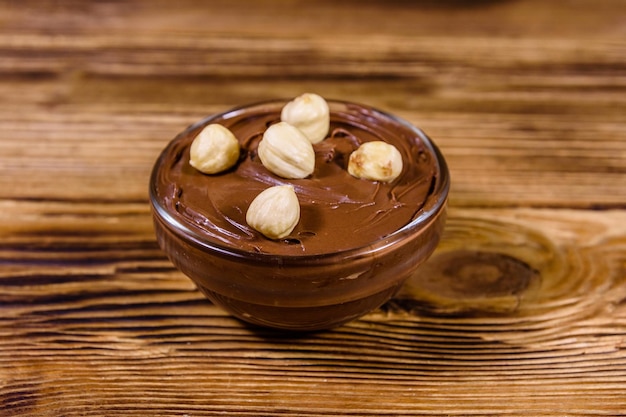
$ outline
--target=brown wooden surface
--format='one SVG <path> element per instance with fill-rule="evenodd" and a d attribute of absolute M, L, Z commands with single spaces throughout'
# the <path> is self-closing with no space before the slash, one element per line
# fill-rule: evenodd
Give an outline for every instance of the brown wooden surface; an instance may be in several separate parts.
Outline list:
<path fill-rule="evenodd" d="M 0 1 L 0 416 L 125 416 L 554 415 L 626 415 L 626 4 L 623 0 L 553 1 L 296 1 L 25 1 Z M 248 327 L 206 302 L 189 280 L 174 269 L 155 243 L 147 199 L 148 174 L 158 153 L 177 132 L 206 115 L 255 100 L 293 96 L 305 91 L 374 105 L 413 121 L 435 139 L 448 159 L 453 178 L 447 231 L 436 254 L 390 303 L 363 318 L 333 331 L 299 336 Z"/>

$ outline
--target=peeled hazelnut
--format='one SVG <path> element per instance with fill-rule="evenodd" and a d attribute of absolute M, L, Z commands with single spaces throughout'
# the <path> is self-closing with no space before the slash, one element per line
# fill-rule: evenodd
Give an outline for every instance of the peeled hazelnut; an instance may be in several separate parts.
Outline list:
<path fill-rule="evenodd" d="M 315 166 L 315 153 L 312 145 L 300 130 L 293 126 L 285 122 L 280 122 L 271 126 L 266 130 L 258 147 L 258 155 L 261 161 L 266 168 L 275 174 L 287 179 L 299 179 L 304 178 L 313 173 Z"/>
<path fill-rule="evenodd" d="M 292 185 L 282 185 L 268 188 L 257 195 L 248 208 L 246 215 L 246 221 L 250 226 L 270 239 L 280 239 L 290 234 L 298 223 L 300 218 L 300 205 L 296 194 Z"/>
<path fill-rule="evenodd" d="M 281 112 L 281 120 L 290 124 L 296 127 L 302 131 L 312 144 L 316 144 L 323 140 L 326 136 L 329 130 L 330 120 L 329 107 L 325 99 L 316 94 L 306 93 L 297 97 L 285 105 Z"/>
<path fill-rule="evenodd" d="M 224 171 L 236 164 L 240 155 L 240 147 L 239 143 L 231 131 L 227 128 L 219 124 L 209 124 L 199 133 L 193 141 L 190 148 L 190 165 L 200 171 L 206 174 L 215 174 Z"/>
<path fill-rule="evenodd" d="M 348 172 L 352 175 L 356 177 L 375 181 L 390 182 L 399 176 L 402 170 L 403 166 L 402 156 L 396 147 L 383 141 L 374 141 L 364 143 L 349 156 Z"/>

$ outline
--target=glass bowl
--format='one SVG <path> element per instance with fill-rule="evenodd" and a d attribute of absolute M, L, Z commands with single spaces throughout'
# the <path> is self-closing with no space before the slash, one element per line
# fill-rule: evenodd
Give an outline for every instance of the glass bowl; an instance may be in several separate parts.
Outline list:
<path fill-rule="evenodd" d="M 357 318 L 380 306 L 391 298 L 412 274 L 433 252 L 441 237 L 445 221 L 447 200 L 450 182 L 447 165 L 439 149 L 420 129 L 397 117 L 367 106 L 342 101 L 328 100 L 332 119 L 333 115 L 358 109 L 358 119 L 353 121 L 366 126 L 382 123 L 402 131 L 402 140 L 419 142 L 434 164 L 434 174 L 428 195 L 418 211 L 406 224 L 357 246 L 313 253 L 287 254 L 264 252 L 228 243 L 213 237 L 192 220 L 178 215 L 175 205 L 163 190 L 164 173 L 187 152 L 192 140 L 203 127 L 210 123 L 228 124 L 229 120 L 257 114 L 278 114 L 287 100 L 275 100 L 241 107 L 208 117 L 189 127 L 173 139 L 155 162 L 150 181 L 149 192 L 157 241 L 174 265 L 194 282 L 202 293 L 211 301 L 242 320 L 258 325 L 282 329 L 309 331 L 335 327 Z"/>

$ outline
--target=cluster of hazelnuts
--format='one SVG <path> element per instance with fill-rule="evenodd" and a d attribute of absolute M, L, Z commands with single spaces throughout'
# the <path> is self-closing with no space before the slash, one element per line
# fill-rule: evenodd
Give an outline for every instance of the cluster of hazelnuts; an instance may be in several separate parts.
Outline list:
<path fill-rule="evenodd" d="M 286 179 L 302 179 L 311 175 L 315 168 L 315 154 L 313 145 L 324 140 L 328 134 L 330 123 L 330 113 L 327 101 L 317 94 L 305 93 L 288 102 L 281 110 L 281 121 L 268 127 L 258 145 L 257 154 L 265 168 L 274 174 Z M 261 192 L 250 204 L 246 213 L 246 223 L 269 239 L 282 239 L 291 233 L 300 220 L 300 205 L 294 189 L 291 185 L 279 185 L 270 187 Z M 208 124 L 193 140 L 190 150 L 190 165 L 205 174 L 218 174 L 234 166 L 240 158 L 240 143 L 229 129 L 219 124 Z M 370 141 L 362 144 L 350 154 L 347 169 L 352 176 L 369 180 L 388 182 L 392 181 L 401 173 L 403 165 L 401 153 L 394 146 L 382 141 Z"/>

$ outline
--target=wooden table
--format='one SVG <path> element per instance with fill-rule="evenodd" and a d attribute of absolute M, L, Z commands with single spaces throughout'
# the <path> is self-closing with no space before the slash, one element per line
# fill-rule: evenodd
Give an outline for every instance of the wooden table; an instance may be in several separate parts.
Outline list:
<path fill-rule="evenodd" d="M 213 1 L 0 1 L 0 416 L 188 416 L 587 415 L 626 415 L 626 3 L 622 0 L 551 2 L 539 0 L 494 1 Z M 213 306 L 172 266 L 155 242 L 147 196 L 148 176 L 157 154 L 177 132 L 206 115 L 248 102 L 308 92 L 371 104 L 410 120 L 433 137 L 449 161 L 453 179 L 446 235 L 434 256 L 391 302 L 361 319 L 331 331 L 300 335 L 250 328 Z"/>

